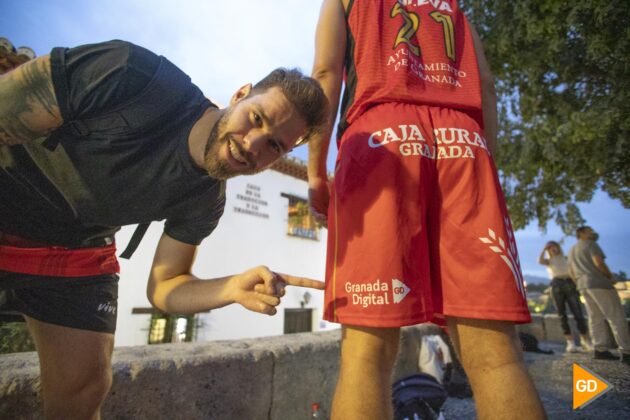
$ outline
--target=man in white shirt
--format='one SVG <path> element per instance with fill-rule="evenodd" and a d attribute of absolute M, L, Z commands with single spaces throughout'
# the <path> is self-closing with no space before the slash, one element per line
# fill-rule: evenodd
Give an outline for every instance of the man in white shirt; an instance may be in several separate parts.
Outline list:
<path fill-rule="evenodd" d="M 599 236 L 590 226 L 582 226 L 576 230 L 578 241 L 569 252 L 569 264 L 570 270 L 577 282 L 577 287 L 585 298 L 589 319 L 589 325 L 593 339 L 594 359 L 618 359 L 606 349 L 606 321 L 608 321 L 615 339 L 619 345 L 620 361 L 630 365 L 630 335 L 627 322 L 619 296 L 613 285 L 615 281 L 613 276 L 605 262 L 605 255 L 596 242 Z"/>

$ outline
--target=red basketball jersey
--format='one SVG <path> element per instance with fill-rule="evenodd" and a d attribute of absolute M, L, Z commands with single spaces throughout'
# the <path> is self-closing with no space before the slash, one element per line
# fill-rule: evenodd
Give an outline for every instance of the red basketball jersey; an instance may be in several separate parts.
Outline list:
<path fill-rule="evenodd" d="M 439 106 L 461 110 L 471 115 L 483 127 L 481 108 L 481 92 L 478 66 L 471 33 L 466 19 L 455 0 L 352 0 L 346 13 L 347 25 L 347 57 L 345 65 L 345 75 L 346 89 L 344 93 L 340 126 L 338 132 L 340 137 L 346 127 L 372 106 L 386 102 L 395 102 Z"/>

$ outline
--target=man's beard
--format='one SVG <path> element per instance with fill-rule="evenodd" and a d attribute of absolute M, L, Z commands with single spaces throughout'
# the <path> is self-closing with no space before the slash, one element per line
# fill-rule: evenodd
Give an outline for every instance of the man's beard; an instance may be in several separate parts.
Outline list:
<path fill-rule="evenodd" d="M 230 153 L 229 148 L 230 134 L 223 134 L 231 111 L 227 110 L 218 120 L 211 131 L 205 148 L 204 155 L 205 169 L 210 177 L 217 179 L 225 180 L 238 175 L 247 175 L 256 173 L 260 171 L 254 168 L 245 167 L 241 170 L 238 170 L 231 166 L 227 160 L 220 159 L 219 152 L 222 144 L 225 144 L 228 149 L 226 153 Z"/>

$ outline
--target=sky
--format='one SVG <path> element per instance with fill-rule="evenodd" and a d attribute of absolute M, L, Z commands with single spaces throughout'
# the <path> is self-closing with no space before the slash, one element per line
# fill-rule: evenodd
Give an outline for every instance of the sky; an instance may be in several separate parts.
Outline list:
<path fill-rule="evenodd" d="M 54 46 L 69 47 L 113 39 L 122 39 L 136 43 L 166 57 L 186 72 L 208 97 L 218 104 L 227 105 L 232 94 L 244 84 L 257 81 L 276 67 L 296 67 L 308 74 L 313 66 L 314 32 L 321 2 L 317 0 L 236 0 L 219 2 L 211 0 L 82 0 L 2 0 L 0 19 L 0 37 L 8 38 L 17 46 L 29 46 L 39 55 L 47 54 Z M 630 276 L 630 209 L 624 209 L 618 201 L 610 200 L 605 192 L 597 192 L 590 203 L 579 204 L 583 217 L 600 235 L 599 243 L 607 256 L 607 263 L 613 272 L 623 270 Z M 546 270 L 536 262 L 544 244 L 549 240 L 560 241 L 566 254 L 575 241 L 574 237 L 565 237 L 560 229 L 552 223 L 548 224 L 546 233 L 540 232 L 535 221 L 524 229 L 515 232 L 523 271 L 527 275 L 547 278 Z M 305 146 L 295 150 L 292 155 L 305 160 L 307 156 Z M 336 148 L 333 144 L 329 154 L 329 169 L 333 165 Z"/>

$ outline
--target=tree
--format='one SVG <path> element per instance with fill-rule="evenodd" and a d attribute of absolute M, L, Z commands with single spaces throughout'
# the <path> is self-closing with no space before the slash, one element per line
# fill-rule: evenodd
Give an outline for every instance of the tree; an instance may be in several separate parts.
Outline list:
<path fill-rule="evenodd" d="M 628 209 L 630 201 L 630 8 L 626 0 L 560 1 L 556 0 L 523 1 L 501 0 L 462 0 L 462 6 L 483 40 L 486 54 L 494 74 L 499 98 L 500 125 L 497 164 L 515 228 L 521 228 L 535 218 L 543 230 L 549 220 L 555 220 L 567 234 L 584 221 L 575 203 L 590 201 L 595 191 L 601 189 Z"/>

